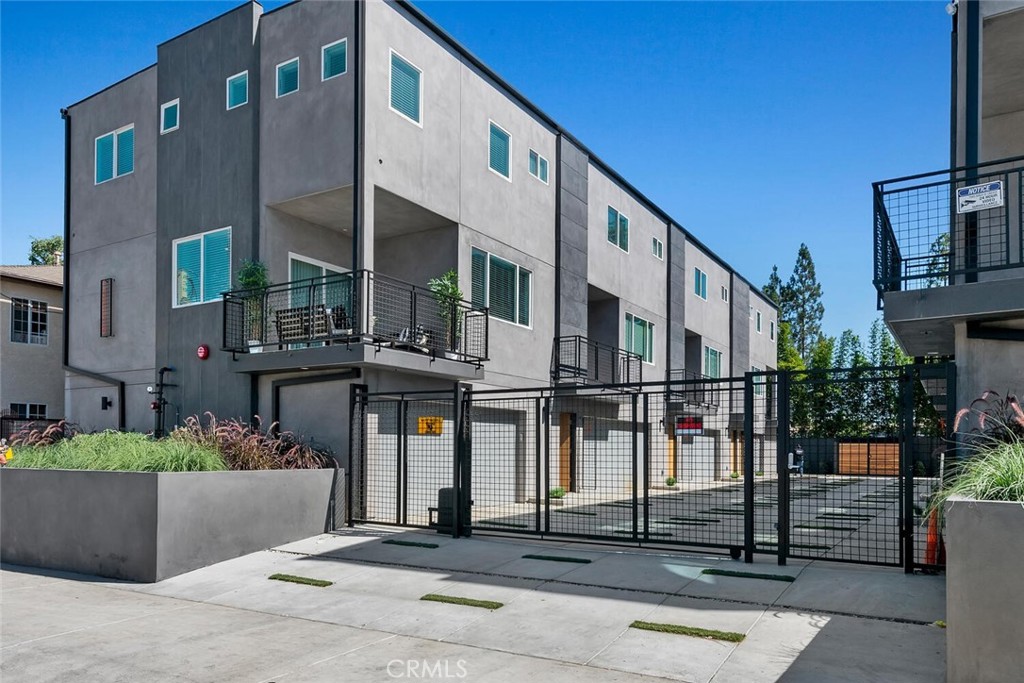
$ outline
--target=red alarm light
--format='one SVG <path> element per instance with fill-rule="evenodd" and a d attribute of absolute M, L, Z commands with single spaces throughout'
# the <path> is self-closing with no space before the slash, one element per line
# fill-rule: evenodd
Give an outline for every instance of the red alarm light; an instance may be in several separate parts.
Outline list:
<path fill-rule="evenodd" d="M 197 357 L 201 360 L 205 360 L 209 357 L 210 353 L 210 348 L 206 344 L 202 344 L 197 347 L 196 353 Z"/>

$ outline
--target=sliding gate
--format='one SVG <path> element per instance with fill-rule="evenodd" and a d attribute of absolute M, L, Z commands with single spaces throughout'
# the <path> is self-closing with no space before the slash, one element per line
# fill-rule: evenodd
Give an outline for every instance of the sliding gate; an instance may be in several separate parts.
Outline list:
<path fill-rule="evenodd" d="M 941 471 L 953 365 L 929 365 L 803 373 L 748 373 L 745 377 L 590 387 L 473 391 L 457 386 L 448 392 L 372 394 L 356 386 L 352 403 L 352 463 L 349 479 L 350 522 L 368 522 L 432 528 L 455 535 L 486 531 L 628 544 L 715 548 L 752 560 L 755 553 L 774 554 L 782 564 L 790 557 L 902 566 L 909 570 L 936 562 L 923 509 Z"/>

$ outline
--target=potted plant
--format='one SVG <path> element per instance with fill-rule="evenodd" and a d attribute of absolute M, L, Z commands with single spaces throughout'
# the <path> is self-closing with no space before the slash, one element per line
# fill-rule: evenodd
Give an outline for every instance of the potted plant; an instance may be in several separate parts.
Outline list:
<path fill-rule="evenodd" d="M 673 476 L 668 476 L 665 480 L 665 484 L 667 488 L 671 489 L 675 489 L 677 484 L 677 479 Z"/>
<path fill-rule="evenodd" d="M 244 299 L 244 311 L 245 329 L 248 341 L 250 353 L 261 352 L 265 339 L 265 321 L 268 312 L 264 303 L 266 291 L 271 284 L 266 264 L 258 260 L 245 259 L 238 272 L 238 282 L 240 289 L 245 290 Z"/>
<path fill-rule="evenodd" d="M 459 286 L 459 278 L 457 270 L 450 269 L 441 276 L 428 281 L 428 286 L 438 304 L 439 315 L 445 327 L 445 333 L 446 345 L 445 356 L 450 359 L 458 359 L 458 352 L 461 335 L 461 326 L 462 312 L 460 305 L 463 298 L 463 293 Z"/>

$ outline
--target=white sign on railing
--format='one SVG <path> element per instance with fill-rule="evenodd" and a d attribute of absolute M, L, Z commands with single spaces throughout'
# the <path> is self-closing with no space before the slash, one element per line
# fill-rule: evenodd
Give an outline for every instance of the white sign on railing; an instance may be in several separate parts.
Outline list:
<path fill-rule="evenodd" d="M 1003 206 L 1004 202 L 1002 181 L 991 182 L 957 189 L 957 214 L 963 214 Z"/>

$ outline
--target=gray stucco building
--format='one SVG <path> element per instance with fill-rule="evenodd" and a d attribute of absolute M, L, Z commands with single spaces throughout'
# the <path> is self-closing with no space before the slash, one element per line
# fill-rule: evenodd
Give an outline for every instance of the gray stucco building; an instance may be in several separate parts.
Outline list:
<path fill-rule="evenodd" d="M 377 391 L 436 389 L 464 381 L 476 388 L 664 380 L 676 373 L 722 377 L 775 368 L 777 308 L 755 287 L 594 154 L 407 2 L 295 2 L 268 13 L 249 2 L 158 46 L 157 63 L 67 108 L 68 416 L 88 428 L 153 429 L 148 391 L 159 368 L 167 368 L 168 427 L 189 414 L 247 418 L 256 413 L 346 453 L 350 386 L 355 381 Z M 266 289 L 241 291 L 237 273 L 247 259 L 263 262 L 274 284 Z M 458 301 L 436 297 L 425 287 L 451 269 L 457 270 L 463 295 Z M 95 323 L 104 305 L 113 331 L 98 336 Z M 123 403 L 111 411 L 103 397 Z"/>

